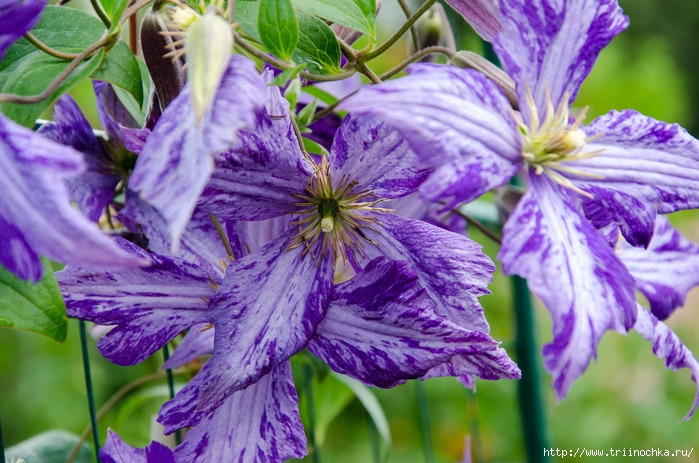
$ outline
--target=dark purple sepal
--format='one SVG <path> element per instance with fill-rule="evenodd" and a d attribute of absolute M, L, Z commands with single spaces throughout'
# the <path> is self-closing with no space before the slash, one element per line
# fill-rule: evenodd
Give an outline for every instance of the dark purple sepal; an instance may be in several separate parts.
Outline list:
<path fill-rule="evenodd" d="M 242 128 L 253 125 L 255 111 L 259 110 L 265 97 L 265 88 L 253 62 L 244 57 L 236 55 L 231 57 L 227 68 L 223 74 L 216 94 L 201 120 L 197 121 L 192 105 L 188 85 L 170 104 L 144 145 L 130 179 L 129 187 L 137 192 L 161 214 L 167 223 L 174 251 L 179 244 L 179 239 L 214 168 L 213 156 L 229 148 Z"/>
<path fill-rule="evenodd" d="M 38 20 L 41 12 L 46 3 L 46 0 L 0 0 L 0 61 L 2 58 L 7 48 L 15 41 L 20 38 L 34 26 Z"/>
<path fill-rule="evenodd" d="M 39 282 L 43 273 L 43 265 L 37 254 L 33 251 L 31 246 L 25 239 L 21 231 L 11 224 L 6 221 L 0 215 L 0 262 L 20 278 L 34 282 Z"/>
<path fill-rule="evenodd" d="M 251 128 L 240 132 L 236 143 L 227 151 L 217 156 L 215 168 L 201 198 L 200 207 L 221 217 L 232 220 L 262 220 L 280 216 L 297 209 L 295 205 L 299 200 L 292 195 L 303 194 L 314 168 L 309 162 L 305 161 L 289 118 L 288 102 L 282 98 L 277 87 L 268 87 L 268 96 L 266 108 L 255 112 L 255 122 Z M 233 201 L 237 207 L 229 207 Z"/>
<path fill-rule="evenodd" d="M 3 265 L 13 272 L 21 271 L 33 258 L 27 253 L 30 249 L 34 255 L 43 255 L 56 261 L 98 269 L 142 265 L 146 263 L 126 253 L 77 210 L 71 204 L 65 181 L 84 173 L 86 167 L 79 152 L 69 147 L 59 144 L 20 126 L 6 118 L 0 116 L 0 184 L 3 188 L 3 198 L 0 202 L 0 215 L 5 223 L 12 224 L 13 230 L 7 237 L 17 243 L 16 238 L 21 235 L 23 252 L 17 255 L 22 260 L 15 264 L 12 259 L 13 253 L 4 253 Z M 34 277 L 38 274 L 32 271 L 27 277 Z"/>
<path fill-rule="evenodd" d="M 500 2 L 500 22 L 503 30 L 494 38 L 493 46 L 506 72 L 516 81 L 518 98 L 525 122 L 529 122 L 531 116 L 528 106 L 524 104 L 527 88 L 531 89 L 539 115 L 544 114 L 548 103 L 548 93 L 555 109 L 567 93 L 570 104 L 574 101 L 582 83 L 589 73 L 601 50 L 618 34 L 628 26 L 629 21 L 615 0 L 508 0 Z"/>
<path fill-rule="evenodd" d="M 507 275 L 516 274 L 527 279 L 530 289 L 543 301 L 553 318 L 553 341 L 544 347 L 545 366 L 553 376 L 553 385 L 559 399 L 564 398 L 575 380 L 584 372 L 592 358 L 596 356 L 596 347 L 605 331 L 612 330 L 624 333 L 634 325 L 636 313 L 633 279 L 604 237 L 573 206 L 571 193 L 545 177 L 530 172 L 530 189 L 523 197 L 503 228 L 503 243 L 498 256 L 503 265 L 503 270 Z"/>
<path fill-rule="evenodd" d="M 430 173 L 430 169 L 418 169 L 418 158 L 398 131 L 369 115 L 348 115 L 343 121 L 334 139 L 331 150 L 330 161 L 334 181 L 338 182 L 345 176 L 357 182 L 357 190 L 370 190 L 376 198 L 398 198 L 414 192 Z"/>
<path fill-rule="evenodd" d="M 634 278 L 638 289 L 645 295 L 649 302 L 651 311 L 659 320 L 663 320 L 670 316 L 675 309 L 684 305 L 687 293 L 695 286 L 699 284 L 699 245 L 689 241 L 676 230 L 664 216 L 659 216 L 656 223 L 654 235 L 647 249 L 636 248 L 624 243 L 617 247 L 617 254 Z"/>
<path fill-rule="evenodd" d="M 108 134 L 110 138 L 116 138 L 121 140 L 121 127 L 135 129 L 140 129 L 139 125 L 120 100 L 111 84 L 103 81 L 93 80 L 93 88 L 96 96 L 98 115 L 103 128 Z"/>
<path fill-rule="evenodd" d="M 43 125 L 38 132 L 57 142 L 75 149 L 83 154 L 83 158 L 87 166 L 87 170 L 77 177 L 66 181 L 72 200 L 76 202 L 80 210 L 87 215 L 91 221 L 97 222 L 112 199 L 117 185 L 122 178 L 118 175 L 111 173 L 112 162 L 109 156 L 94 133 L 92 128 L 74 100 L 68 95 L 63 95 L 55 102 L 53 114 L 54 122 Z"/>
<path fill-rule="evenodd" d="M 198 375 L 203 376 L 199 408 L 209 410 L 219 405 L 232 393 L 248 386 L 299 351 L 307 344 L 321 319 L 325 316 L 333 286 L 333 259 L 318 257 L 318 249 L 303 256 L 304 246 L 287 249 L 294 230 L 289 230 L 258 251 L 231 264 L 217 294 L 210 301 L 210 319 L 216 329 L 214 354 Z"/>
<path fill-rule="evenodd" d="M 455 233 L 463 235 L 468 235 L 468 228 L 465 219 L 457 214 L 448 211 L 442 212 L 444 208 L 441 204 L 427 200 L 421 197 L 418 191 L 409 195 L 382 203 L 381 206 L 390 209 L 395 210 L 397 215 L 402 217 L 419 220 Z"/>
<path fill-rule="evenodd" d="M 190 219 L 181 236 L 179 250 L 174 255 L 195 264 L 219 281 L 223 278 L 224 270 L 220 263 L 227 255 L 222 239 L 218 233 L 209 214 L 199 208 L 195 208 Z M 173 256 L 171 238 L 168 232 L 166 223 L 153 207 L 141 200 L 138 195 L 127 189 L 125 196 L 125 206 L 119 213 L 117 217 L 125 226 L 135 233 L 145 233 L 148 240 L 148 247 L 151 252 L 167 256 Z"/>
<path fill-rule="evenodd" d="M 565 174 L 576 186 L 590 194 L 604 204 L 622 225 L 622 231 L 629 242 L 646 245 L 653 231 L 655 210 L 664 213 L 699 207 L 699 141 L 678 125 L 661 122 L 630 110 L 613 111 L 596 119 L 584 129 L 587 136 L 599 136 L 584 147 L 585 151 L 601 150 L 601 154 L 592 158 L 566 163 L 570 168 L 582 171 L 582 175 Z"/>
<path fill-rule="evenodd" d="M 175 456 L 172 450 L 160 443 L 155 441 L 151 442 L 145 449 L 134 448 L 123 442 L 118 434 L 109 428 L 105 446 L 99 451 L 99 459 L 101 463 L 175 463 Z"/>
<path fill-rule="evenodd" d="M 640 305 L 637 305 L 638 312 L 635 324 L 633 328 L 653 344 L 653 353 L 658 357 L 665 360 L 665 364 L 667 368 L 676 371 L 682 368 L 689 368 L 692 374 L 692 379 L 697 385 L 697 392 L 693 403 L 689 411 L 683 420 L 687 420 L 692 417 L 699 403 L 699 363 L 692 353 L 669 327 L 660 321 L 650 312 Z"/>
<path fill-rule="evenodd" d="M 491 42 L 494 38 L 502 29 L 498 18 L 499 12 L 498 0 L 447 0 L 447 3 L 453 7 L 476 31 L 484 40 Z"/>
<path fill-rule="evenodd" d="M 495 347 L 475 354 L 460 354 L 453 357 L 448 361 L 432 369 L 420 378 L 427 379 L 434 377 L 452 376 L 466 379 L 466 384 L 468 384 L 468 378 L 475 376 L 483 380 L 521 379 L 521 372 L 517 365 L 510 359 L 507 352 L 502 348 L 496 346 L 500 345 L 491 339 Z"/>
<path fill-rule="evenodd" d="M 380 257 L 370 262 L 363 270 L 350 280 L 337 286 L 326 316 L 320 324 L 308 347 L 311 352 L 322 359 L 336 371 L 349 376 L 369 385 L 387 388 L 424 375 L 430 370 L 458 355 L 476 359 L 498 349 L 498 344 L 485 333 L 467 330 L 435 314 L 434 304 L 420 286 L 418 276 L 409 263 L 393 261 Z M 485 376 L 493 376 L 489 371 Z"/>
<path fill-rule="evenodd" d="M 366 244 L 365 249 L 368 260 L 383 256 L 391 260 L 407 262 L 418 276 L 420 285 L 426 292 L 435 305 L 434 311 L 438 315 L 468 330 L 488 332 L 489 328 L 478 299 L 481 295 L 490 294 L 487 287 L 492 281 L 492 277 L 495 267 L 491 260 L 483 253 L 480 245 L 465 237 L 417 220 L 407 219 L 391 214 L 383 214 L 377 217 L 380 225 L 376 231 L 367 230 L 365 234 L 380 246 Z"/>
<path fill-rule="evenodd" d="M 210 280 L 202 269 L 184 260 L 149 254 L 125 240 L 117 238 L 116 242 L 132 255 L 152 261 L 148 267 L 101 272 L 92 271 L 70 265 L 56 274 L 66 305 L 68 315 L 104 325 L 116 325 L 98 343 L 98 348 L 107 359 L 119 365 L 132 365 L 143 361 L 184 330 L 194 325 L 208 321 L 207 312 L 208 305 L 204 297 L 210 297 L 215 291 L 209 286 Z"/>
<path fill-rule="evenodd" d="M 269 373 L 250 386 L 229 396 L 221 406 L 207 413 L 198 424 L 189 430 L 183 443 L 175 449 L 176 460 L 191 463 L 204 463 L 216 461 L 227 461 L 241 463 L 281 463 L 290 458 L 301 458 L 307 453 L 304 429 L 299 417 L 298 400 L 294 386 L 290 363 L 287 361 L 280 364 Z"/>
<path fill-rule="evenodd" d="M 204 355 L 212 354 L 214 347 L 214 336 L 215 330 L 211 324 L 203 323 L 191 327 L 168 360 L 162 366 L 163 369 L 173 369 L 178 368 Z"/>
<path fill-rule="evenodd" d="M 479 72 L 447 66 L 428 64 L 413 64 L 408 69 L 408 76 L 377 85 L 364 87 L 340 106 L 356 114 L 370 114 L 389 124 L 403 135 L 419 158 L 421 168 L 444 167 L 436 170 L 422 186 L 421 191 L 430 199 L 451 198 L 453 203 L 473 200 L 489 190 L 506 183 L 522 166 L 521 140 L 510 104 L 499 87 Z"/>

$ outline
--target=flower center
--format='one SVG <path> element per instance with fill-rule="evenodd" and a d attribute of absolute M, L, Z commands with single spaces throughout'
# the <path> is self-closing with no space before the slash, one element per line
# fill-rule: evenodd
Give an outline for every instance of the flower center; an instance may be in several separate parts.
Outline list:
<path fill-rule="evenodd" d="M 540 175 L 545 173 L 558 183 L 589 197 L 589 193 L 582 191 L 560 172 L 565 172 L 589 177 L 593 175 L 563 164 L 567 162 L 590 158 L 602 154 L 602 149 L 584 151 L 585 145 L 603 135 L 601 133 L 588 137 L 581 128 L 582 123 L 586 115 L 587 107 L 583 108 L 571 124 L 568 105 L 570 95 L 566 93 L 555 110 L 547 90 L 547 107 L 542 121 L 530 89 L 526 90 L 525 102 L 530 113 L 529 125 L 525 124 L 520 115 L 514 115 L 523 138 L 522 153 L 525 162 L 534 168 L 536 174 Z"/>
<path fill-rule="evenodd" d="M 293 195 L 302 201 L 295 204 L 303 209 L 293 213 L 301 217 L 291 225 L 299 225 L 300 232 L 294 237 L 288 249 L 292 249 L 302 244 L 305 246 L 304 255 L 315 248 L 316 242 L 321 241 L 319 258 L 323 258 L 332 250 L 334 259 L 340 256 L 344 262 L 348 262 L 348 251 L 354 259 L 357 253 L 364 258 L 364 241 L 374 245 L 379 245 L 366 236 L 362 229 L 374 230 L 373 225 L 378 223 L 372 213 L 395 212 L 389 209 L 373 207 L 384 200 L 362 201 L 374 194 L 369 190 L 354 192 L 357 182 L 343 176 L 335 187 L 334 185 L 327 157 L 323 157 L 305 189 L 305 194 Z"/>

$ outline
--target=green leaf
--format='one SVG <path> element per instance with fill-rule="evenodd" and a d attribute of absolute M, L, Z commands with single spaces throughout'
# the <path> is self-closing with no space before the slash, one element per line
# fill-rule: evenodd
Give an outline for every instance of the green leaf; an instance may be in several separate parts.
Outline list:
<path fill-rule="evenodd" d="M 306 67 L 306 63 L 302 63 L 293 68 L 288 69 L 284 71 L 274 78 L 268 85 L 271 86 L 284 86 L 288 81 L 297 77 L 302 70 Z"/>
<path fill-rule="evenodd" d="M 334 419 L 350 404 L 354 397 L 353 391 L 332 375 L 328 375 L 324 380 L 320 381 L 315 375 L 312 382 L 315 418 L 315 438 L 317 446 L 322 446 L 327 435 L 328 428 Z M 307 397 L 304 393 L 300 399 L 300 407 L 302 422 L 306 424 L 310 422 L 307 415 L 308 407 L 307 402 Z"/>
<path fill-rule="evenodd" d="M 140 76 L 140 81 L 142 85 L 142 94 L 144 97 L 142 104 L 138 104 L 132 94 L 124 90 L 120 87 L 116 86 L 114 88 L 116 94 L 129 113 L 140 126 L 144 125 L 149 107 L 149 102 L 147 96 L 151 94 L 151 87 L 152 83 L 150 77 L 146 64 L 142 59 L 136 57 L 136 61 L 139 68 Z"/>
<path fill-rule="evenodd" d="M 305 137 L 302 137 L 303 144 L 306 151 L 313 154 L 320 155 L 328 156 L 329 152 L 321 145 L 316 142 Z"/>
<path fill-rule="evenodd" d="M 56 280 L 48 260 L 42 259 L 44 270 L 44 274 L 41 280 L 36 284 L 20 279 L 8 270 L 0 266 L 0 325 L 35 332 L 49 337 L 61 342 L 65 340 L 67 332 L 67 324 L 66 309 Z"/>
<path fill-rule="evenodd" d="M 312 72 L 320 74 L 333 74 L 340 73 L 340 46 L 334 33 L 330 27 L 321 20 L 315 16 L 301 12 L 297 13 L 299 28 L 299 39 L 296 52 L 293 54 L 294 62 L 304 62 L 308 64 L 308 69 Z"/>
<path fill-rule="evenodd" d="M 295 8 L 302 10 L 320 17 L 352 28 L 374 38 L 375 32 L 374 28 L 375 0 L 347 0 L 343 1 L 329 0 L 292 0 Z"/>
<path fill-rule="evenodd" d="M 239 0 L 235 2 L 236 23 L 238 21 L 240 29 L 258 41 L 262 42 L 258 28 L 259 1 L 243 1 Z"/>
<path fill-rule="evenodd" d="M 128 92 L 133 96 L 139 107 L 143 106 L 144 91 L 138 62 L 128 45 L 124 42 L 120 41 L 111 49 L 106 57 L 91 76 L 91 78 L 108 82 L 120 87 Z"/>
<path fill-rule="evenodd" d="M 258 27 L 262 43 L 267 47 L 270 52 L 279 58 L 285 61 L 289 61 L 295 48 L 299 40 L 299 28 L 293 7 L 290 0 L 261 0 L 259 6 Z"/>
<path fill-rule="evenodd" d="M 315 113 L 316 112 L 317 100 L 313 99 L 309 104 L 305 105 L 302 109 L 296 116 L 297 123 L 302 131 L 310 124 Z"/>
<path fill-rule="evenodd" d="M 351 389 L 356 396 L 360 401 L 370 416 L 376 427 L 382 439 L 384 453 L 387 453 L 391 443 L 391 437 L 390 430 L 386 416 L 380 404 L 374 395 L 368 387 L 358 381 L 347 376 L 332 372 L 331 375 Z"/>
<path fill-rule="evenodd" d="M 0 92 L 28 96 L 40 95 L 62 71 L 66 69 L 70 62 L 49 55 L 38 49 L 24 39 L 20 39 L 10 47 L 0 65 Z M 101 38 L 106 31 L 100 20 L 80 11 L 69 8 L 48 6 L 44 10 L 39 22 L 32 31 L 37 38 L 50 47 L 63 52 L 76 54 L 81 52 Z M 24 126 L 31 127 L 39 114 L 62 94 L 90 75 L 100 64 L 105 54 L 103 50 L 87 61 L 80 64 L 58 87 L 48 98 L 35 104 L 25 105 L 6 103 L 0 105 L 0 111 Z"/>
<path fill-rule="evenodd" d="M 60 430 L 51 430 L 33 437 L 7 449 L 5 453 L 6 461 L 16 461 L 21 459 L 26 463 L 64 463 L 73 449 L 79 443 L 79 437 L 70 433 Z M 91 463 L 94 461 L 90 447 L 84 443 L 80 445 L 79 450 L 73 462 L 76 463 Z"/>
<path fill-rule="evenodd" d="M 338 98 L 324 90 L 320 88 L 313 85 L 308 85 L 303 87 L 303 91 L 308 94 L 329 105 L 337 102 Z"/>
<path fill-rule="evenodd" d="M 112 21 L 112 24 L 110 28 L 110 32 L 114 31 L 119 25 L 118 19 L 119 19 L 126 8 L 130 0 L 100 0 L 103 8 Z"/>

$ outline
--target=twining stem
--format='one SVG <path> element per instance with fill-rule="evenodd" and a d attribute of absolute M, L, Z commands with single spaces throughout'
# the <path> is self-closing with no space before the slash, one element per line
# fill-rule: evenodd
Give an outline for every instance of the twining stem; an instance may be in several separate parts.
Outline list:
<path fill-rule="evenodd" d="M 362 58 L 363 62 L 368 62 L 382 54 L 400 39 L 405 32 L 409 30 L 412 25 L 437 1 L 435 0 L 427 0 L 422 6 L 415 11 L 401 27 L 401 28 L 388 39 L 380 46 L 376 49 L 369 53 L 365 54 Z"/>
<path fill-rule="evenodd" d="M 135 3 L 127 8 L 122 15 L 119 21 L 121 25 L 129 18 L 136 13 L 143 7 L 148 5 L 153 0 L 140 0 Z"/>
<path fill-rule="evenodd" d="M 392 69 L 379 76 L 380 81 L 386 80 L 403 70 L 410 64 L 420 59 L 429 54 L 436 53 L 440 53 L 451 59 L 455 56 L 455 52 L 449 48 L 440 46 L 432 46 L 423 49 L 411 55 L 402 62 Z"/>
<path fill-rule="evenodd" d="M 420 50 L 420 45 L 418 31 L 415 23 L 410 25 L 410 29 L 412 40 L 413 52 L 416 52 Z M 405 15 L 409 21 L 411 17 L 411 12 L 409 7 L 404 0 L 398 0 L 398 2 Z"/>
<path fill-rule="evenodd" d="M 164 379 L 168 375 L 163 371 L 159 371 L 139 378 L 125 385 L 114 394 L 110 398 L 100 409 L 96 415 L 98 422 L 102 420 L 111 409 L 122 399 L 128 394 L 146 384 Z M 82 433 L 78 441 L 64 463 L 72 463 L 76 457 L 81 447 L 91 433 L 92 425 L 88 425 Z M 190 373 L 185 369 L 173 371 L 174 376 L 180 376 Z"/>
<path fill-rule="evenodd" d="M 13 94 L 0 94 L 0 103 L 11 103 L 28 104 L 37 103 L 49 97 L 81 62 L 101 48 L 105 47 L 109 41 L 109 37 L 105 36 L 77 55 L 70 63 L 52 82 L 42 93 L 32 96 L 24 96 Z"/>
<path fill-rule="evenodd" d="M 84 320 L 79 320 L 79 326 L 81 345 L 84 373 L 88 402 L 88 406 L 90 415 L 92 432 L 95 451 L 95 458 L 97 463 L 100 463 L 99 457 L 100 445 L 100 440 L 97 425 L 97 418 L 95 410 L 94 391 L 93 391 L 88 352 L 86 328 Z"/>
<path fill-rule="evenodd" d="M 42 51 L 52 56 L 62 59 L 67 60 L 71 60 L 75 59 L 78 55 L 77 54 L 65 53 L 54 49 L 45 44 L 34 35 L 27 31 L 24 35 L 25 40 L 26 39 L 36 47 Z"/>
<path fill-rule="evenodd" d="M 484 225 L 475 219 L 455 208 L 450 211 L 450 212 L 459 216 L 465 219 L 467 223 L 475 227 L 490 239 L 496 243 L 501 245 L 502 243 L 501 237 L 494 233 Z"/>
<path fill-rule="evenodd" d="M 257 48 L 246 41 L 237 33 L 234 32 L 234 41 L 235 45 L 250 54 L 270 65 L 283 70 L 294 68 L 295 64 L 288 63 L 278 59 Z M 352 76 L 357 72 L 354 68 L 337 74 L 325 75 L 321 75 L 306 71 L 301 71 L 299 75 L 303 78 L 311 81 L 320 82 L 343 80 Z"/>
<path fill-rule="evenodd" d="M 335 108 L 348 98 L 356 94 L 357 89 L 349 94 L 339 99 L 331 104 L 320 110 L 316 112 L 311 122 L 312 123 L 320 119 L 335 110 Z"/>
<path fill-rule="evenodd" d="M 111 20 L 107 14 L 104 10 L 99 0 L 90 0 L 91 4 L 97 15 L 101 20 L 108 30 L 110 29 L 112 25 Z"/>

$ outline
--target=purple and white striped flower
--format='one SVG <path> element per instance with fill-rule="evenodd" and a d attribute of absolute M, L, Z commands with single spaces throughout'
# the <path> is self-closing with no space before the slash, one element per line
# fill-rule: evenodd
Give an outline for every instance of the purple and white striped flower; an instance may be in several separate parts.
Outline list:
<path fill-rule="evenodd" d="M 414 191 L 428 173 L 414 168 L 414 154 L 396 132 L 368 117 L 347 118 L 337 132 L 330 156 L 317 162 L 301 151 L 289 119 L 288 105 L 272 87 L 266 112 L 258 112 L 255 127 L 239 132 L 239 142 L 229 151 L 220 155 L 198 206 L 235 225 L 233 248 L 244 255 L 232 263 L 210 305 L 210 322 L 215 326 L 214 353 L 194 379 L 162 409 L 159 418 L 168 433 L 182 427 L 196 426 L 204 434 L 232 398 L 257 386 L 306 346 L 333 368 L 369 384 L 390 387 L 408 379 L 444 375 L 473 375 L 488 379 L 517 378 L 520 372 L 492 338 L 477 298 L 485 293 L 494 267 L 476 244 L 461 236 L 419 221 L 401 218 L 378 206 L 382 199 L 402 197 Z M 355 274 L 349 281 L 334 285 L 335 270 L 342 264 L 352 264 Z"/>
<path fill-rule="evenodd" d="M 117 245 L 71 205 L 65 182 L 78 176 L 87 169 L 80 153 L 69 147 L 58 144 L 5 118 L 0 115 L 0 182 L 3 186 L 3 197 L 0 201 L 0 263 L 24 280 L 39 281 L 43 268 L 38 256 L 42 255 L 57 261 L 98 269 L 104 269 L 143 265 L 145 262 L 122 251 Z"/>
<path fill-rule="evenodd" d="M 527 277 L 531 289 L 541 298 L 554 318 L 554 341 L 544 347 L 545 364 L 562 399 L 596 354 L 596 346 L 606 330 L 625 332 L 634 326 L 637 316 L 633 279 L 598 229 L 618 226 L 626 239 L 634 246 L 649 244 L 657 214 L 699 206 L 699 142 L 677 125 L 660 122 L 632 111 L 614 111 L 583 126 L 584 110 L 573 118 L 569 107 L 603 47 L 629 24 L 615 0 L 501 0 L 499 17 L 502 29 L 494 39 L 493 45 L 504 67 L 516 83 L 519 111 L 513 110 L 499 87 L 475 71 L 435 65 L 412 65 L 407 77 L 365 88 L 343 105 L 358 114 L 371 114 L 392 125 L 408 139 L 423 165 L 438 167 L 421 189 L 428 198 L 452 200 L 450 206 L 477 198 L 486 191 L 504 184 L 525 166 L 530 187 L 505 225 L 500 255 L 505 273 Z"/>
<path fill-rule="evenodd" d="M 7 48 L 15 41 L 21 37 L 35 25 L 46 2 L 45 0 L 0 0 L 0 32 L 0 59 L 2 59 Z"/>

